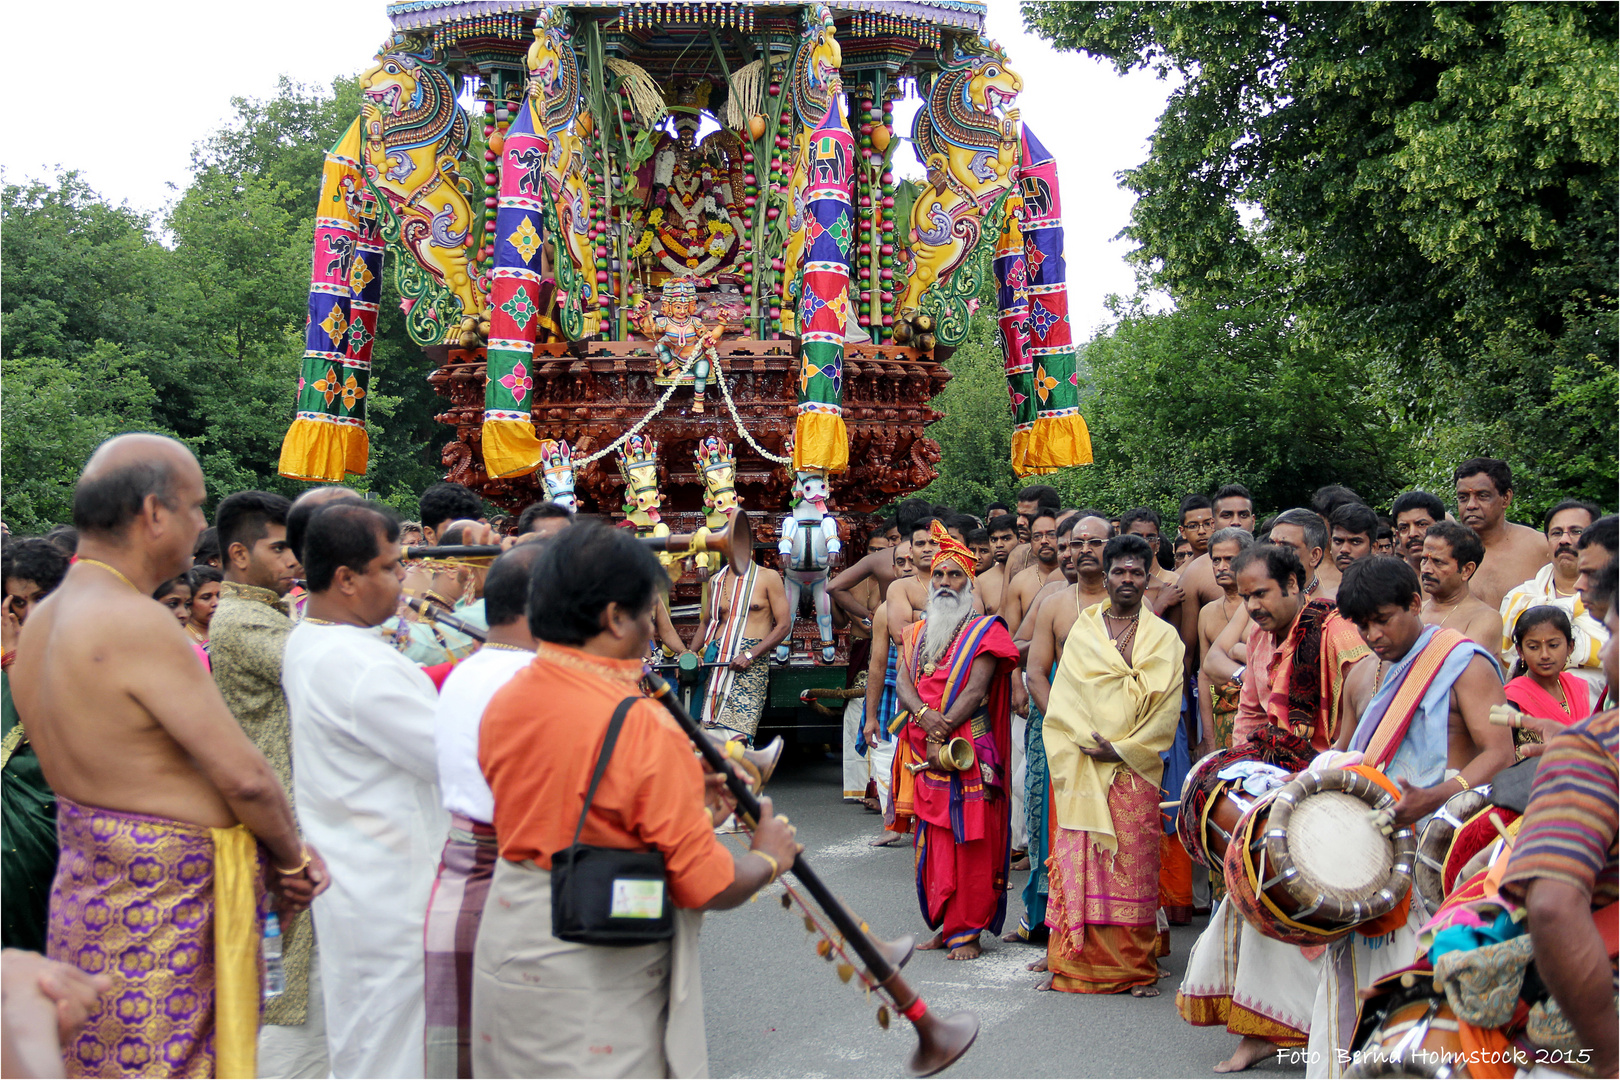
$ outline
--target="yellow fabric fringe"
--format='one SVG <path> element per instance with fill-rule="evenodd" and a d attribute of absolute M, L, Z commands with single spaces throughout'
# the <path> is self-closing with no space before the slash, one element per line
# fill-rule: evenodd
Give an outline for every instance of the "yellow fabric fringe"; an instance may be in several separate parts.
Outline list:
<path fill-rule="evenodd" d="M 366 474 L 370 440 L 364 427 L 311 420 L 302 417 L 294 420 L 284 439 L 278 469 L 279 474 L 292 479 L 333 483 L 341 483 L 347 473 Z"/>
<path fill-rule="evenodd" d="M 821 469 L 830 474 L 845 472 L 848 468 L 849 444 L 845 422 L 841 416 L 822 412 L 800 412 L 796 422 L 792 467 L 796 472 L 808 469 Z"/>
<path fill-rule="evenodd" d="M 540 449 L 541 441 L 537 436 L 531 422 L 517 420 L 484 420 L 481 437 L 484 469 L 490 478 L 501 478 L 528 475 L 539 467 L 541 459 Z"/>
<path fill-rule="evenodd" d="M 211 829 L 214 846 L 215 1041 L 216 1075 L 221 1078 L 251 1078 L 257 1076 L 256 1050 L 259 1027 L 262 985 L 259 964 L 260 940 L 255 886 L 259 873 L 256 838 L 243 824 L 227 829 Z"/>
<path fill-rule="evenodd" d="M 1077 413 L 1069 416 L 1050 418 L 1038 417 L 1029 433 L 1014 433 L 1012 461 L 1016 473 L 1020 476 L 1053 472 L 1068 466 L 1092 464 L 1093 456 L 1088 427 L 1083 417 Z M 1020 445 L 1021 438 L 1028 439 Z"/>

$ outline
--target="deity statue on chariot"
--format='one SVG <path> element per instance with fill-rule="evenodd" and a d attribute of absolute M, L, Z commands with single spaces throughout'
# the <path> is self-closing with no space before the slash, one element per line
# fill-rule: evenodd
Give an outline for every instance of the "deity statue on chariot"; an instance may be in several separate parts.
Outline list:
<path fill-rule="evenodd" d="M 500 0 L 397 0 L 386 8 L 395 31 L 361 77 L 361 111 L 326 155 L 317 219 L 304 356 L 279 470 L 288 477 L 333 483 L 365 470 L 372 348 L 386 275 L 455 435 L 442 452 L 447 475 L 510 511 L 543 499 L 645 528 L 689 532 L 715 513 L 713 480 L 724 461 L 728 504 L 788 514 L 783 565 L 814 598 L 816 627 L 795 641 L 817 662 L 832 655 L 823 581 L 841 553 L 858 554 L 860 532 L 841 516 L 873 511 L 924 487 L 938 475 L 939 447 L 927 434 L 952 351 L 966 339 L 971 314 L 991 292 L 1008 381 L 1014 471 L 1028 476 L 1091 460 L 1069 323 L 1056 166 L 1015 105 L 1026 86 L 1002 48 L 982 36 L 986 4 L 972 0 L 846 0 L 836 6 L 735 0 L 632 0 L 616 5 Z M 682 565 L 672 612 L 699 589 L 698 570 Z M 895 133 L 896 103 L 919 102 L 908 138 Z"/>

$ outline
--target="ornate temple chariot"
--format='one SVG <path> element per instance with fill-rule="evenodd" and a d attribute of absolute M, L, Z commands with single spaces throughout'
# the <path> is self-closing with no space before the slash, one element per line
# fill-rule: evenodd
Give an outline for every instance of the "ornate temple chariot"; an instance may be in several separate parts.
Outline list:
<path fill-rule="evenodd" d="M 549 496 L 610 517 L 640 514 L 626 461 L 654 478 L 663 520 L 712 508 L 715 455 L 729 460 L 734 501 L 776 517 L 808 474 L 825 483 L 834 511 L 868 511 L 924 487 L 937 475 L 930 402 L 950 377 L 941 363 L 966 336 L 970 311 L 994 289 L 1009 381 L 1015 468 L 1023 475 L 1090 460 L 1064 292 L 1060 206 L 1052 161 L 1016 113 L 1023 82 L 999 47 L 981 36 L 986 4 L 972 0 L 852 0 L 830 5 L 670 0 L 592 4 L 502 0 L 405 0 L 387 5 L 394 32 L 362 77 L 362 112 L 326 156 L 297 413 L 281 451 L 284 476 L 333 482 L 366 469 L 365 403 L 382 274 L 394 274 L 412 337 L 423 348 L 455 436 L 443 452 L 447 475 L 510 510 Z M 895 131 L 895 104 L 920 100 L 908 138 Z M 913 155 L 927 179 L 897 179 L 898 154 Z"/>

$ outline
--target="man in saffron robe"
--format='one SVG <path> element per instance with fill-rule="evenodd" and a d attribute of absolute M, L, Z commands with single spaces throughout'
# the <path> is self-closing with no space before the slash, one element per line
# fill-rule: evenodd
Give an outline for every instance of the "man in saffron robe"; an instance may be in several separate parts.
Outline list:
<path fill-rule="evenodd" d="M 998 616 L 974 616 L 972 586 L 975 564 L 971 551 L 935 520 L 930 532 L 938 546 L 930 571 L 931 588 L 924 619 L 906 628 L 897 664 L 897 700 L 902 711 L 893 728 L 898 742 L 893 774 L 897 820 L 914 817 L 917 823 L 915 846 L 918 895 L 927 924 L 940 932 L 921 949 L 948 949 L 949 959 L 974 959 L 980 955 L 980 934 L 1000 931 L 1005 914 L 1010 842 L 1011 778 L 1010 675 L 1019 657 L 1009 632 Z M 962 770 L 938 767 L 941 759 L 958 740 L 971 744 L 971 762 Z"/>
<path fill-rule="evenodd" d="M 1489 724 L 1490 708 L 1505 702 L 1500 668 L 1493 653 L 1454 629 L 1424 625 L 1419 577 L 1404 560 L 1386 556 L 1357 560 L 1346 569 L 1337 596 L 1338 607 L 1386 667 L 1376 692 L 1353 731 L 1342 731 L 1338 745 L 1362 753 L 1362 763 L 1377 768 L 1399 787 L 1401 797 L 1394 807 L 1395 826 L 1414 824 L 1436 812 L 1451 795 L 1489 781 L 1513 760 L 1510 729 Z M 1416 931 L 1427 915 L 1415 901 L 1407 925 L 1374 939 L 1355 932 L 1328 947 L 1311 1022 L 1308 1076 L 1340 1076 L 1347 1061 L 1337 1052 L 1348 1049 L 1360 1016 L 1359 992 L 1383 976 L 1411 962 L 1416 946 Z"/>
<path fill-rule="evenodd" d="M 1184 649 L 1176 629 L 1144 607 L 1152 551 L 1141 537 L 1126 535 L 1109 539 L 1102 556 L 1109 601 L 1082 610 L 1066 642 L 1042 727 L 1051 785 L 1047 979 L 1038 988 L 1080 993 L 1129 993 L 1138 997 L 1156 996 L 1161 939 L 1158 930 L 1160 855 L 1159 787 L 1163 766 L 1160 755 L 1171 747 L 1180 715 Z"/>

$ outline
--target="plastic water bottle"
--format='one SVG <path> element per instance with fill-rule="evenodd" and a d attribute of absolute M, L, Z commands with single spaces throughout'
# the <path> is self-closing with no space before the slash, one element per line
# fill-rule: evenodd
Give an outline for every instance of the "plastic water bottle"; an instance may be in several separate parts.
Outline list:
<path fill-rule="evenodd" d="M 283 942 L 278 916 L 272 912 L 265 916 L 262 946 L 264 962 L 264 998 L 268 1000 L 281 995 L 285 989 L 285 975 L 283 965 Z"/>

